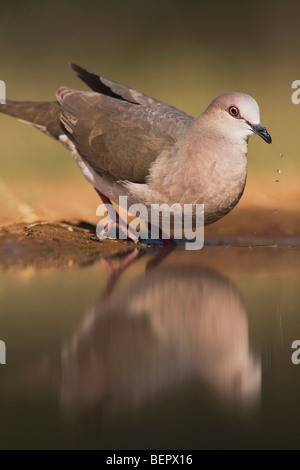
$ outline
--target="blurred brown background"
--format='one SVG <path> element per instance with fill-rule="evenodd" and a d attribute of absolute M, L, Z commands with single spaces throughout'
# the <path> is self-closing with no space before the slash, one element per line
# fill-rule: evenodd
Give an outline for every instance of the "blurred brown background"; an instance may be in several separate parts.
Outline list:
<path fill-rule="evenodd" d="M 268 145 L 257 137 L 251 138 L 249 148 L 249 173 L 246 191 L 238 208 L 208 230 L 218 233 L 228 230 L 245 231 L 251 235 L 260 230 L 258 226 L 261 222 L 261 232 L 269 231 L 284 235 L 299 235 L 300 169 L 299 135 L 300 107 L 291 103 L 291 83 L 300 77 L 299 51 L 300 37 L 299 19 L 300 3 L 295 1 L 244 2 L 232 0 L 226 2 L 118 0 L 55 1 L 42 3 L 35 0 L 24 2 L 17 0 L 12 3 L 6 2 L 1 5 L 0 26 L 0 42 L 1 48 L 0 79 L 6 82 L 8 99 L 31 100 L 55 100 L 55 90 L 62 84 L 81 89 L 86 88 L 68 67 L 68 62 L 75 62 L 95 72 L 153 96 L 196 116 L 219 94 L 232 91 L 248 93 L 259 102 L 261 113 L 261 121 L 273 137 L 273 145 Z M 82 218 L 96 223 L 95 209 L 99 202 L 97 196 L 81 175 L 71 157 L 63 147 L 32 128 L 0 114 L 0 223 L 19 220 Z"/>

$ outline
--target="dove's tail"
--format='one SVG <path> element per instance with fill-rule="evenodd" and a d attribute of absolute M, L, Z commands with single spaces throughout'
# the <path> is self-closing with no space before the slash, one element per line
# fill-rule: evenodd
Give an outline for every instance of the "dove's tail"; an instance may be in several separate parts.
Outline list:
<path fill-rule="evenodd" d="M 60 122 L 60 109 L 57 102 L 27 102 L 7 101 L 6 104 L 0 104 L 0 113 L 6 114 L 14 117 L 24 122 L 32 125 L 48 135 L 56 139 L 64 133 L 63 128 Z"/>

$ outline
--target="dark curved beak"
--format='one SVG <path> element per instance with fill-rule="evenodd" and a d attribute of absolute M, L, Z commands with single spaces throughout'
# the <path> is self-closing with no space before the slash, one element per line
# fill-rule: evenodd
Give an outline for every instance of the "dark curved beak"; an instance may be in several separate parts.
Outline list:
<path fill-rule="evenodd" d="M 270 144 L 272 141 L 271 137 L 267 131 L 261 124 L 253 125 L 249 123 L 250 126 L 255 134 L 259 135 L 263 140 Z"/>

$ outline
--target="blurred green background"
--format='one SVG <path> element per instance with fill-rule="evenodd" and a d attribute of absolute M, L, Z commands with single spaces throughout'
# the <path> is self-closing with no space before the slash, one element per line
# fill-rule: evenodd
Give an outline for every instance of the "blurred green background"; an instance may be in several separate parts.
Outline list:
<path fill-rule="evenodd" d="M 254 193 L 258 203 L 276 199 L 286 208 L 297 208 L 300 167 L 298 130 L 300 107 L 291 103 L 292 81 L 300 78 L 299 50 L 300 38 L 299 18 L 300 4 L 294 0 L 257 2 L 227 1 L 190 1 L 100 0 L 39 2 L 35 0 L 1 3 L 0 28 L 1 61 L 0 78 L 6 82 L 8 99 L 31 100 L 55 100 L 55 90 L 62 85 L 86 89 L 69 68 L 67 63 L 75 62 L 90 70 L 156 97 L 193 115 L 198 116 L 217 95 L 232 91 L 248 93 L 256 99 L 260 106 L 262 124 L 266 126 L 273 139 L 273 144 L 269 146 L 257 137 L 251 139 L 249 149 L 249 166 L 248 191 L 244 196 L 250 204 Z M 3 194 L 10 190 L 18 200 L 33 206 L 40 193 L 34 191 L 35 185 L 62 187 L 66 183 L 80 188 L 83 201 L 89 189 L 72 160 L 64 148 L 35 130 L 10 118 L 0 115 L 0 179 Z M 277 169 L 281 169 L 280 188 L 275 183 Z"/>

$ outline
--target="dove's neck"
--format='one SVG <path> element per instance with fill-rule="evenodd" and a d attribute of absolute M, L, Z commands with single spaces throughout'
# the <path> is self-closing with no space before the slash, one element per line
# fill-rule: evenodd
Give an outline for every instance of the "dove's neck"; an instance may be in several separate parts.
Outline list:
<path fill-rule="evenodd" d="M 191 201 L 198 203 L 205 203 L 206 223 L 214 222 L 230 211 L 238 202 L 243 193 L 245 185 L 247 173 L 247 141 L 243 136 L 239 135 L 225 134 L 222 130 L 217 128 L 204 120 L 202 122 L 198 120 L 187 130 L 181 150 L 181 157 L 185 163 L 185 179 L 188 183 L 185 189 L 185 199 Z"/>
<path fill-rule="evenodd" d="M 225 126 L 224 123 L 220 120 L 216 123 L 204 114 L 197 119 L 196 119 L 193 124 L 187 131 L 185 137 L 185 141 L 189 154 L 191 149 L 193 150 L 197 149 L 198 155 L 202 154 L 207 156 L 207 158 L 215 159 L 229 163 L 233 160 L 240 161 L 240 156 L 247 156 L 248 139 L 252 132 L 242 126 Z"/>

